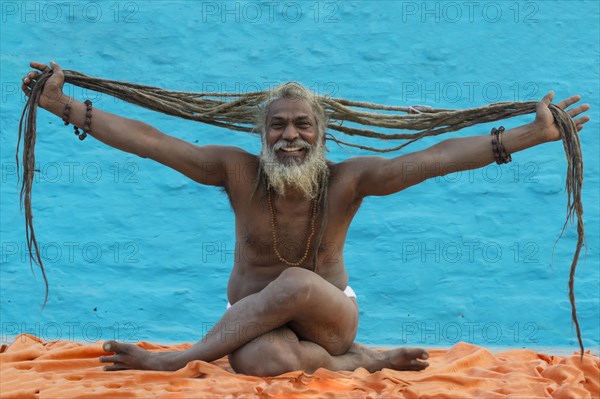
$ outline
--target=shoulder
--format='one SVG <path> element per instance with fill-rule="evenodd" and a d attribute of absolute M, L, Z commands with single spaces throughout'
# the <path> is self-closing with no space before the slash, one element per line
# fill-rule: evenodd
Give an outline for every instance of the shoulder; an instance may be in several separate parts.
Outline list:
<path fill-rule="evenodd" d="M 253 187 L 258 175 L 259 163 L 259 157 L 239 147 L 229 146 L 215 146 L 215 150 L 221 152 L 222 171 L 226 189 L 235 191 L 249 187 Z"/>
<path fill-rule="evenodd" d="M 395 190 L 385 189 L 385 187 L 395 184 L 397 179 L 401 176 L 396 167 L 398 162 L 394 162 L 390 159 L 380 156 L 362 156 L 349 159 L 338 164 L 339 166 L 338 178 L 353 190 L 354 194 L 357 198 L 363 198 L 370 195 L 386 195 L 400 190 Z"/>
<path fill-rule="evenodd" d="M 336 191 L 355 197 L 360 196 L 357 189 L 370 162 L 367 158 L 370 157 L 355 157 L 339 162 L 328 162 L 330 173 L 330 187 Z"/>
<path fill-rule="evenodd" d="M 238 147 L 219 145 L 204 145 L 200 146 L 191 144 L 192 151 L 179 154 L 181 158 L 189 158 L 194 166 L 192 171 L 194 176 L 194 180 L 204 184 L 219 186 L 226 186 L 237 183 L 255 175 L 258 165 L 258 157 Z"/>

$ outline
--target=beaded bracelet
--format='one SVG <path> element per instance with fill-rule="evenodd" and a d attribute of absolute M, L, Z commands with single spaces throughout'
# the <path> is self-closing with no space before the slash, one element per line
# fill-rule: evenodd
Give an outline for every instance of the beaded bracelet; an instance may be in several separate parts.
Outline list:
<path fill-rule="evenodd" d="M 508 153 L 502 143 L 502 134 L 505 130 L 504 126 L 500 126 L 498 130 L 498 144 L 500 152 L 500 155 L 503 161 L 503 163 L 507 163 L 512 161 L 512 159 L 511 154 Z"/>
<path fill-rule="evenodd" d="M 80 140 L 84 140 L 90 132 L 91 119 L 92 115 L 92 103 L 89 99 L 85 100 L 86 108 L 85 124 L 84 125 L 83 132 L 81 132 L 77 126 L 73 125 L 75 134 Z M 69 120 L 71 108 L 70 102 L 66 102 L 63 112 L 63 119 L 65 126 L 69 125 Z"/>
<path fill-rule="evenodd" d="M 492 147 L 495 160 L 497 164 L 504 164 L 512 161 L 512 157 L 507 152 L 501 141 L 501 134 L 506 130 L 502 125 L 497 129 L 493 127 L 491 132 L 492 138 Z"/>
<path fill-rule="evenodd" d="M 83 127 L 83 132 L 79 137 L 80 140 L 84 140 L 87 136 L 87 135 L 90 131 L 91 120 L 92 116 L 92 102 L 88 99 L 84 102 L 86 105 L 86 112 L 84 128 Z"/>
<path fill-rule="evenodd" d="M 63 111 L 63 118 L 64 124 L 65 126 L 69 125 L 69 119 L 71 108 L 71 106 L 69 102 L 67 102 Z"/>

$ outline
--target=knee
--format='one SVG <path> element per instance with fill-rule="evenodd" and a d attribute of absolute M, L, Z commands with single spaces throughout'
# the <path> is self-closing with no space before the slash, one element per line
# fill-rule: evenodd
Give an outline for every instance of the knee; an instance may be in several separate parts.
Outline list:
<path fill-rule="evenodd" d="M 299 359 L 294 352 L 273 343 L 268 344 L 254 343 L 251 342 L 231 353 L 228 357 L 229 363 L 235 372 L 248 375 L 264 377 L 275 376 L 301 369 L 301 365 Z"/>
<path fill-rule="evenodd" d="M 286 269 L 271 283 L 274 294 L 274 298 L 278 306 L 290 305 L 297 306 L 302 306 L 307 305 L 310 300 L 315 277 L 314 273 L 302 268 L 296 267 L 291 267 Z"/>

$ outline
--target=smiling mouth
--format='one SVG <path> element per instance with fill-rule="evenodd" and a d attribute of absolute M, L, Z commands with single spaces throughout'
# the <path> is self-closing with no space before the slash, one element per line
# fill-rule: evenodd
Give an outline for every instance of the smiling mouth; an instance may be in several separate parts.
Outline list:
<path fill-rule="evenodd" d="M 288 155 L 294 155 L 302 153 L 305 149 L 301 147 L 284 147 L 279 150 L 282 151 Z"/>

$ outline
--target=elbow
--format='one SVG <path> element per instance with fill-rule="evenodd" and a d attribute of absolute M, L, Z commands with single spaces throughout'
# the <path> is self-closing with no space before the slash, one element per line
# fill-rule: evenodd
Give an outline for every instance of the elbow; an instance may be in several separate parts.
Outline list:
<path fill-rule="evenodd" d="M 443 176 L 451 172 L 448 168 L 447 160 L 444 154 L 443 147 L 443 142 L 429 148 L 427 151 L 427 159 L 426 163 L 430 166 L 425 168 L 424 172 L 424 180 L 437 177 Z"/>
<path fill-rule="evenodd" d="M 468 169 L 472 169 L 464 158 L 464 155 L 460 155 L 460 140 L 455 138 L 451 138 L 441 142 L 430 148 L 431 152 L 432 161 L 435 166 L 436 175 L 431 177 L 441 177 Z"/>

